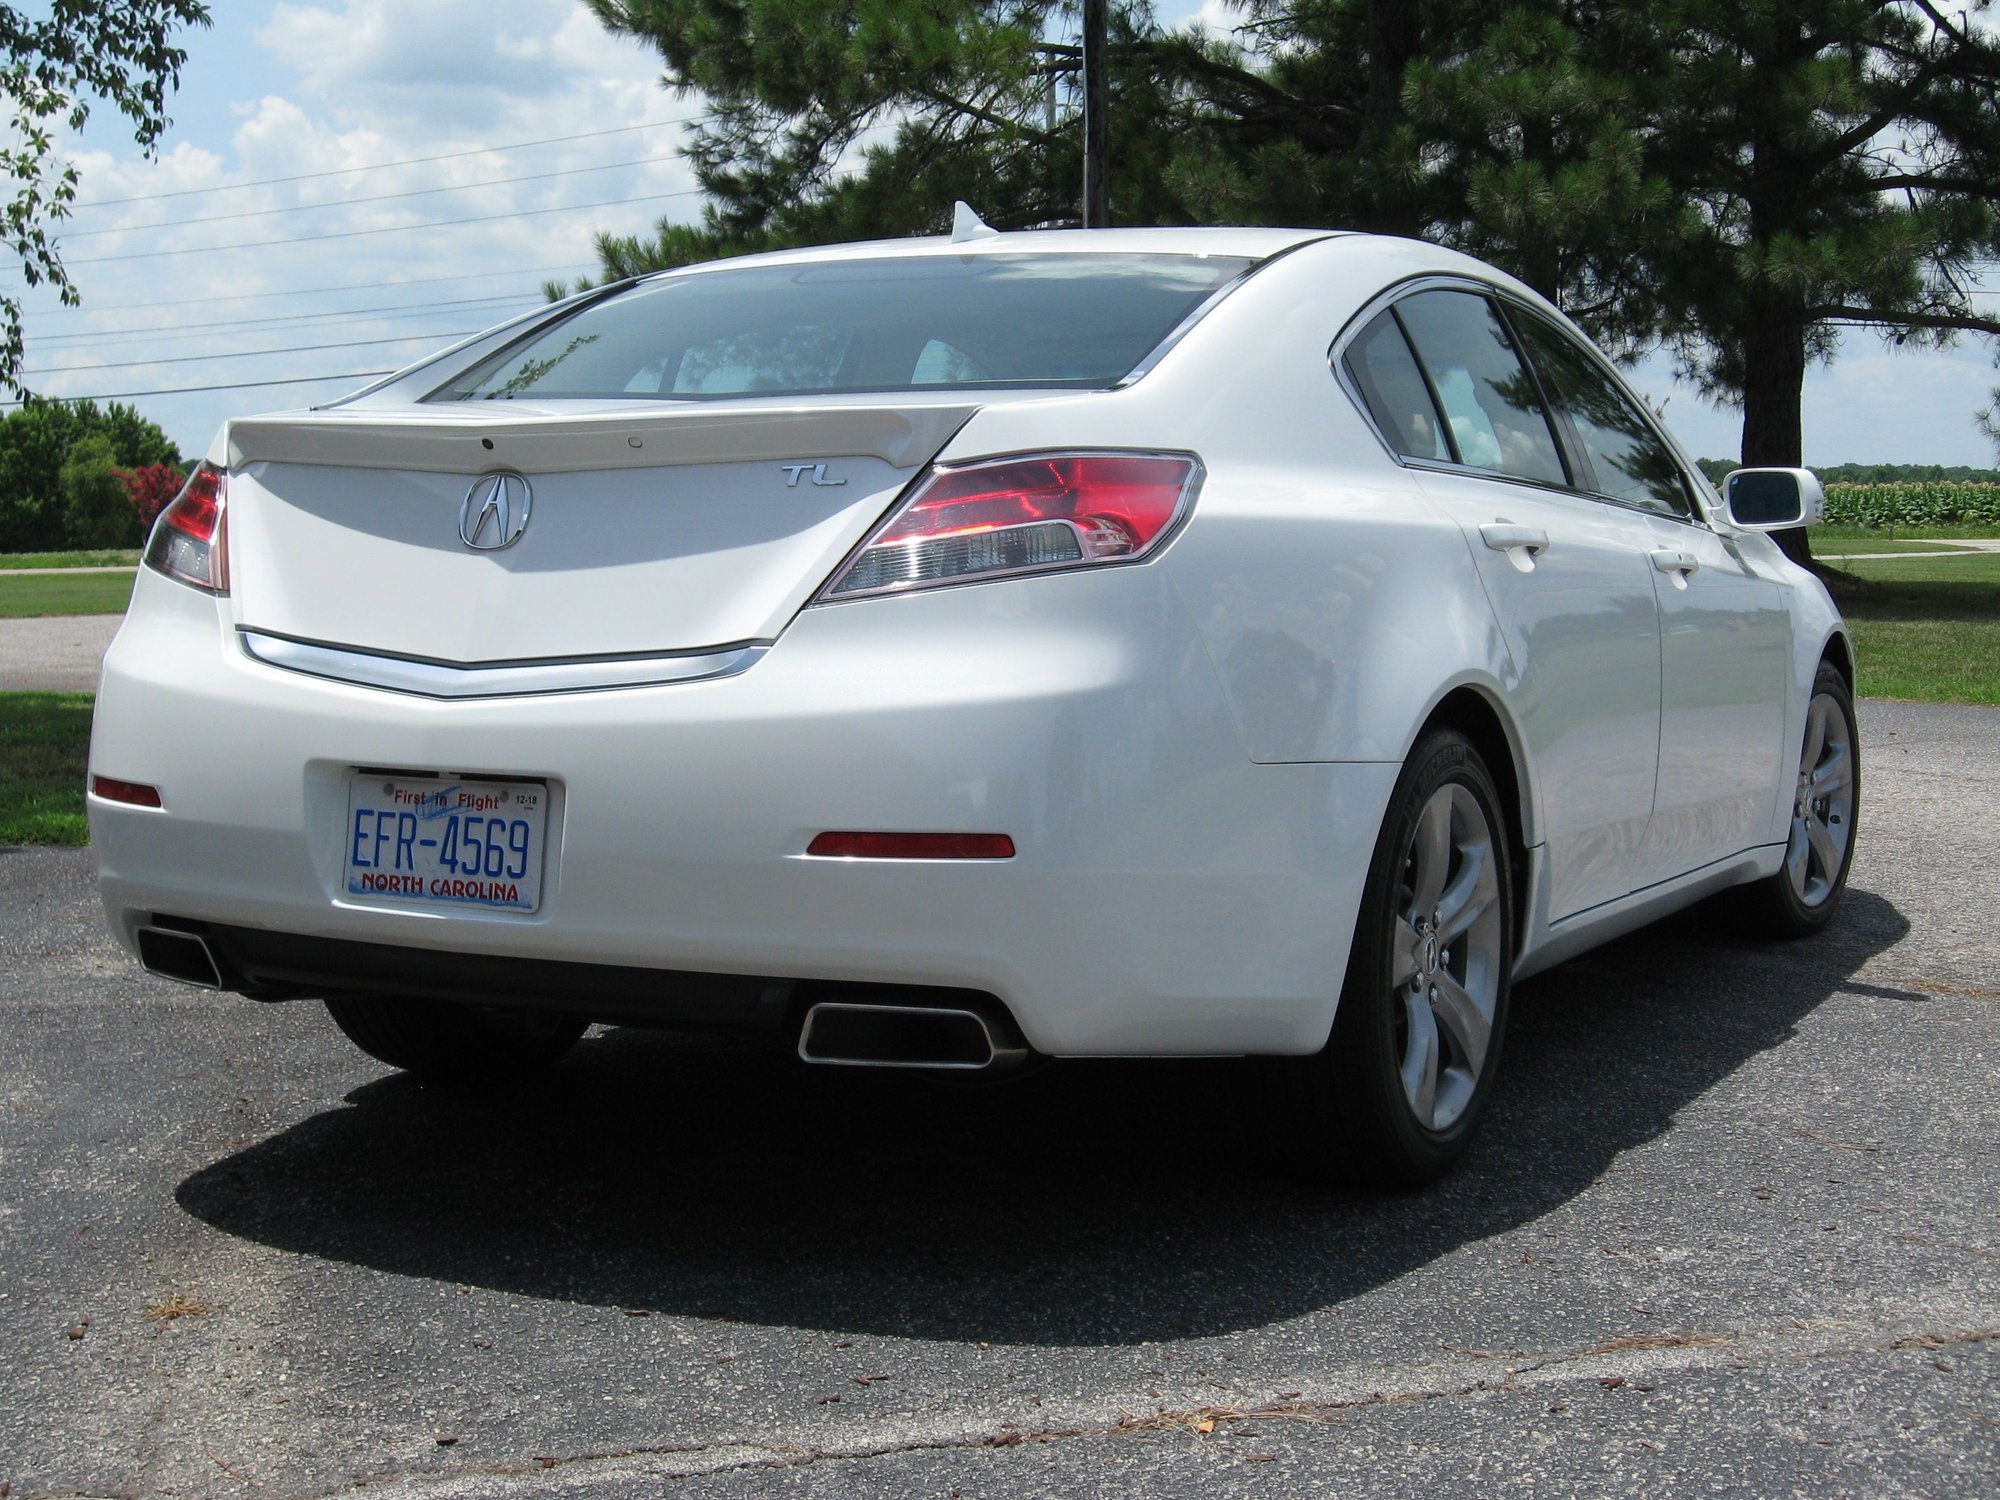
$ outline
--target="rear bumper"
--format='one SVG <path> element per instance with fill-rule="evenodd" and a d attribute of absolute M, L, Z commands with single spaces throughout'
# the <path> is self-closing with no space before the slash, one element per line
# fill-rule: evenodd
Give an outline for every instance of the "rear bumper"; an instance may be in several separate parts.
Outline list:
<path fill-rule="evenodd" d="M 330 943 L 418 951 L 502 982 L 481 960 L 573 967 L 534 971 L 607 1018 L 675 1018 L 667 992 L 703 975 L 955 987 L 997 996 L 1035 1049 L 1055 1055 L 1313 1051 L 1326 1038 L 1363 878 L 1396 768 L 1382 763 L 1254 765 L 1163 569 L 1130 568 L 809 609 L 750 671 L 722 680 L 531 698 L 440 701 L 316 679 L 250 659 L 237 645 L 226 604 L 142 572 L 132 612 L 106 659 L 90 759 L 93 773 L 161 787 L 159 811 L 90 799 L 92 834 L 108 916 L 129 948 L 137 927 L 160 916 Z M 551 795 L 542 904 L 533 915 L 407 909 L 345 896 L 340 888 L 348 777 L 357 766 L 546 779 Z M 1017 857 L 981 862 L 828 860 L 804 852 L 827 829 L 1008 833 Z M 751 983 L 711 985 L 703 1019 L 759 1025 L 771 1002 Z M 656 1001 L 598 971 L 671 971 Z"/>

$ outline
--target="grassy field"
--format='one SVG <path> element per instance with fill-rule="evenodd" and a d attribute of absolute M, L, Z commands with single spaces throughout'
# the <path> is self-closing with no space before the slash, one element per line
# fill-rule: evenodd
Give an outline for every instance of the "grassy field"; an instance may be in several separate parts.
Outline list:
<path fill-rule="evenodd" d="M 84 808 L 84 783 L 93 701 L 88 693 L 0 693 L 0 846 L 15 844 L 80 845 L 87 842 Z"/>
<path fill-rule="evenodd" d="M 134 583 L 134 572 L 86 572 L 49 570 L 11 576 L 0 576 L 0 618 L 90 614 L 121 614 L 126 609 Z"/>
<path fill-rule="evenodd" d="M 1859 554 L 1895 553 L 1913 555 L 1951 551 L 1956 544 L 1951 540 L 1928 539 L 1916 540 L 1899 536 L 1894 539 L 1879 535 L 1853 537 L 1823 538 L 1815 535 L 1813 539 L 1813 556 L 1824 559 Z"/>
<path fill-rule="evenodd" d="M 1816 553 L 1824 543 L 1857 540 L 1883 541 L 1984 539 L 1995 536 L 1996 528 L 1990 524 L 1940 525 L 1897 527 L 1892 530 L 1848 524 L 1822 523 L 1811 528 L 1810 535 Z"/>
<path fill-rule="evenodd" d="M 1853 561 L 1829 568 L 1829 585 L 1853 629 L 1859 664 L 1860 695 L 1929 701 L 2000 705 L 2000 552 L 1984 556 Z"/>
<path fill-rule="evenodd" d="M 0 571 L 27 569 L 54 569 L 115 566 L 135 567 L 139 559 L 139 549 L 43 552 L 37 553 L 0 553 Z"/>

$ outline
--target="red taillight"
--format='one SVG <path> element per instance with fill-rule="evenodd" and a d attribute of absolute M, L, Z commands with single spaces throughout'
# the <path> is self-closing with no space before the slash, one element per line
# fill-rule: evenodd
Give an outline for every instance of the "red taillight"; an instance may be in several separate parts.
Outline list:
<path fill-rule="evenodd" d="M 1118 453 L 1037 455 L 930 471 L 889 520 L 823 591 L 822 598 L 838 598 L 1009 574 L 1140 558 L 1166 536 L 1192 502 L 1202 476 L 1199 462 L 1189 455 Z"/>
<path fill-rule="evenodd" d="M 1010 836 L 1001 834 L 852 832 L 823 832 L 813 839 L 807 851 L 809 855 L 833 858 L 907 859 L 918 860 L 992 860 L 1013 858 L 1016 849 Z"/>
<path fill-rule="evenodd" d="M 157 786 L 120 780 L 93 774 L 90 778 L 90 792 L 101 799 L 147 808 L 160 808 L 163 802 Z"/>
<path fill-rule="evenodd" d="M 191 472 L 182 490 L 159 515 L 147 544 L 144 562 L 169 577 L 216 594 L 229 592 L 226 535 L 227 474 L 204 463 Z"/>

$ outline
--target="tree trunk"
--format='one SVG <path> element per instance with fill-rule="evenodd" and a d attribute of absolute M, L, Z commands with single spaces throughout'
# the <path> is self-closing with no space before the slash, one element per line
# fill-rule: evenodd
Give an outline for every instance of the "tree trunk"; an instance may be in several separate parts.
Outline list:
<path fill-rule="evenodd" d="M 1408 67 L 1420 50 L 1423 34 L 1420 6 L 1413 0 L 1366 0 L 1367 86 L 1359 146 L 1364 151 L 1405 119 L 1401 92 Z M 1421 234 L 1425 223 L 1412 193 L 1406 185 L 1378 192 L 1368 228 L 1376 232 L 1414 237 Z"/>
<path fill-rule="evenodd" d="M 1801 407 L 1806 358 L 1804 320 L 1780 298 L 1754 303 L 1743 332 L 1744 373 L 1741 463 L 1746 467 L 1801 467 L 1803 449 Z M 1807 530 L 1803 526 L 1774 533 L 1774 538 L 1788 557 L 1808 568 L 1814 567 Z"/>

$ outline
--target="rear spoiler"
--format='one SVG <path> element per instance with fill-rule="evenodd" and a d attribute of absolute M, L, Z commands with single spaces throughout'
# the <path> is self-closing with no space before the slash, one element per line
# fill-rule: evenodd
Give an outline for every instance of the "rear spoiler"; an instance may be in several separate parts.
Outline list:
<path fill-rule="evenodd" d="M 798 458 L 875 457 L 897 468 L 913 468 L 935 455 L 978 408 L 966 405 L 856 405 L 718 410 L 708 404 L 557 415 L 483 406 L 475 417 L 456 410 L 391 415 L 353 410 L 233 420 L 224 428 L 210 457 L 233 471 L 260 462 L 469 474 L 500 467 L 547 473 Z"/>

